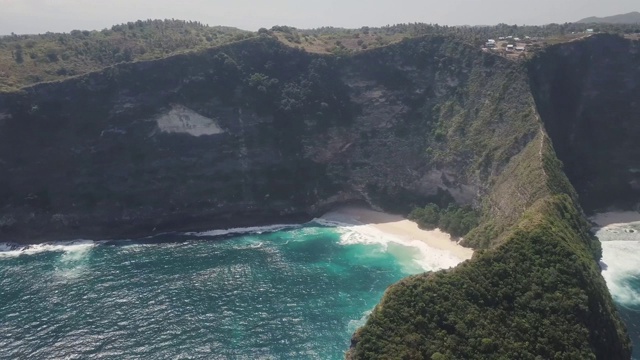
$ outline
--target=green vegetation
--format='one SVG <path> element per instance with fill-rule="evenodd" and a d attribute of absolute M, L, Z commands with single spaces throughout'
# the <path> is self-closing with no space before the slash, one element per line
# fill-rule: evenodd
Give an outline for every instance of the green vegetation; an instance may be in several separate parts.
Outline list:
<path fill-rule="evenodd" d="M 390 287 L 364 327 L 357 331 L 354 337 L 356 344 L 347 358 L 355 359 L 629 359 L 630 346 L 622 325 L 618 319 L 607 314 L 615 312 L 613 303 L 585 242 L 590 241 L 589 226 L 568 196 L 558 195 L 539 200 L 524 215 L 503 245 L 491 251 L 481 252 L 470 261 L 449 272 L 430 273 L 409 277 Z M 621 349 L 614 344 L 625 344 Z"/>
<path fill-rule="evenodd" d="M 533 43 L 531 39 L 525 41 L 540 47 L 544 46 L 548 43 L 554 43 L 568 41 L 584 35 L 587 29 L 593 29 L 597 32 L 619 34 L 631 34 L 640 33 L 640 24 L 581 24 L 575 23 L 553 24 L 541 26 L 524 26 L 501 24 L 494 26 L 441 26 L 437 24 L 413 23 L 408 23 L 376 28 L 372 27 L 363 27 L 359 29 L 350 29 L 327 27 L 305 30 L 284 26 L 274 26 L 269 33 L 276 36 L 282 41 L 290 46 L 299 47 L 311 52 L 345 55 L 381 47 L 407 39 L 425 36 L 448 36 L 467 44 L 480 47 L 489 39 L 510 36 L 523 38 L 527 36 L 531 38 L 540 38 Z"/>
<path fill-rule="evenodd" d="M 537 113 L 524 73 L 526 69 L 505 68 L 494 84 L 473 72 L 482 68 L 472 69 L 468 86 L 458 86 L 458 96 L 433 108 L 436 116 L 427 153 L 441 167 L 453 167 L 469 176 L 479 176 L 488 187 L 480 208 L 479 225 L 464 236 L 464 244 L 479 249 L 473 259 L 450 271 L 423 274 L 406 279 L 390 287 L 364 326 L 355 333 L 348 359 L 629 359 L 630 343 L 596 263 L 602 256 L 599 241 L 590 233 L 575 192 L 565 175 Z M 413 212 L 412 216 L 426 227 L 440 226 L 442 209 L 431 205 Z M 483 98 L 488 105 L 474 105 L 473 98 Z M 520 152 L 513 154 L 518 144 L 526 144 Z M 465 219 L 461 211 L 458 219 Z M 499 106 L 506 103 L 509 109 Z"/>
<path fill-rule="evenodd" d="M 523 38 L 527 36 L 544 38 L 537 46 L 571 40 L 584 33 L 587 28 L 592 28 L 597 32 L 621 34 L 640 34 L 640 25 L 618 24 L 553 24 L 542 26 L 522 26 L 501 24 L 494 26 L 464 26 L 454 27 L 420 23 L 400 24 L 378 28 L 364 27 L 357 29 L 347 29 L 328 27 L 306 30 L 285 26 L 274 26 L 269 30 L 263 28 L 257 33 L 226 27 L 210 27 L 197 22 L 174 20 L 139 20 L 99 31 L 75 30 L 69 33 L 49 33 L 37 35 L 13 35 L 0 37 L 0 93 L 41 82 L 58 80 L 98 70 L 123 62 L 159 59 L 179 53 L 209 48 L 259 35 L 272 36 L 287 45 L 311 52 L 343 56 L 386 46 L 407 39 L 425 36 L 446 36 L 470 45 L 479 46 L 485 43 L 487 39 L 510 35 Z"/>
<path fill-rule="evenodd" d="M 452 203 L 445 208 L 441 208 L 436 204 L 431 203 L 423 208 L 416 208 L 409 214 L 409 218 L 417 223 L 422 228 L 431 230 L 437 228 L 439 228 L 455 237 L 460 237 L 465 235 L 472 229 L 478 225 L 478 212 L 469 206 L 459 206 Z"/>
<path fill-rule="evenodd" d="M 50 33 L 38 35 L 15 35 L 0 37 L 0 92 L 39 82 L 57 80 L 101 69 L 122 62 L 157 59 L 181 52 L 195 50 L 219 45 L 255 36 L 254 33 L 227 27 L 211 27 L 195 22 L 172 20 L 139 20 L 100 31 L 85 31 L 75 30 L 66 34 Z"/>

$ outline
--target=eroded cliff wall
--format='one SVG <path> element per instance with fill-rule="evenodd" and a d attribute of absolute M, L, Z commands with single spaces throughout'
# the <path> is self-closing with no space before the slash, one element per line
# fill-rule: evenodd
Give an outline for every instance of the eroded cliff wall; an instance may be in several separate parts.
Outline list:
<path fill-rule="evenodd" d="M 610 207 L 631 208 L 640 203 L 640 147 L 637 142 L 640 137 L 640 42 L 628 40 L 613 35 L 598 35 L 584 41 L 576 41 L 550 47 L 535 57 L 529 66 L 532 92 L 535 96 L 538 109 L 547 130 L 552 139 L 559 158 L 564 162 L 566 173 L 578 192 L 583 206 L 587 211 L 600 210 Z"/>
<path fill-rule="evenodd" d="M 266 36 L 202 52 L 170 57 L 164 60 L 124 64 L 65 81 L 38 85 L 0 96 L 0 240 L 25 242 L 83 237 L 97 238 L 145 235 L 157 232 L 204 227 L 225 227 L 311 217 L 342 201 L 362 201 L 392 211 L 407 211 L 430 200 L 446 197 L 467 204 L 479 204 L 500 171 L 538 132 L 532 98 L 527 94 L 525 78 L 512 63 L 443 37 L 416 39 L 348 58 L 316 55 L 290 48 Z"/>

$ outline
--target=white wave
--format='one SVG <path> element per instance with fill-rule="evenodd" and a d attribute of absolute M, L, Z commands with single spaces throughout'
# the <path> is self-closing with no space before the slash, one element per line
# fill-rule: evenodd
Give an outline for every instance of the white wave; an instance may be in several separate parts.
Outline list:
<path fill-rule="evenodd" d="M 294 224 L 279 224 L 275 225 L 255 227 L 236 228 L 213 230 L 202 232 L 192 232 L 184 233 L 187 235 L 200 237 L 209 236 L 219 236 L 233 234 L 258 234 L 275 232 L 287 229 L 299 228 L 302 225 Z"/>
<path fill-rule="evenodd" d="M 323 226 L 332 227 L 349 227 L 361 225 L 365 225 L 364 224 L 353 219 L 349 219 L 345 218 L 348 222 L 347 221 L 341 222 L 342 221 L 331 220 L 320 218 L 315 218 L 309 223 L 315 223 Z"/>
<path fill-rule="evenodd" d="M 336 228 L 341 234 L 340 245 L 354 245 L 359 244 L 380 246 L 383 250 L 387 251 L 390 244 L 396 244 L 401 246 L 415 248 L 418 252 L 417 256 L 413 260 L 415 264 L 425 271 L 434 271 L 451 268 L 456 266 L 464 260 L 459 258 L 449 251 L 434 248 L 422 241 L 397 236 L 380 231 L 372 226 L 359 223 L 356 220 L 351 223 L 322 219 L 315 219 L 311 222 L 326 226 Z M 408 270 L 408 272 L 416 272 L 414 271 Z"/>
<path fill-rule="evenodd" d="M 596 234 L 600 239 L 603 251 L 602 264 L 603 262 L 603 270 L 602 274 L 613 297 L 619 303 L 628 306 L 640 306 L 640 289 L 633 288 L 628 282 L 629 280 L 640 277 L 640 262 L 637 261 L 640 257 L 640 234 L 637 230 L 637 223 L 625 224 L 627 225 L 619 224 L 599 229 Z"/>
<path fill-rule="evenodd" d="M 0 247 L 0 257 L 15 257 L 25 255 L 32 255 L 47 252 L 63 252 L 67 254 L 71 253 L 72 254 L 77 252 L 86 253 L 91 248 L 95 246 L 95 242 L 90 240 L 77 240 L 66 242 L 48 243 L 33 245 L 18 246 L 6 244 Z"/>
<path fill-rule="evenodd" d="M 264 243 L 262 242 L 258 242 L 256 243 L 252 243 L 245 246 L 242 246 L 234 247 L 235 250 L 245 250 L 260 249 L 263 247 Z"/>
<path fill-rule="evenodd" d="M 354 320 L 350 320 L 347 326 L 347 332 L 350 336 L 351 335 L 359 328 L 365 325 L 367 321 L 373 310 L 373 309 L 364 312 L 362 317 L 360 319 Z"/>

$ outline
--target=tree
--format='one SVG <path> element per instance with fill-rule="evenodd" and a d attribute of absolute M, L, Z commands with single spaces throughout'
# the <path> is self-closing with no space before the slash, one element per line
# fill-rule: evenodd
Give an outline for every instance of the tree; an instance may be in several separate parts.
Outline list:
<path fill-rule="evenodd" d="M 14 56 L 16 63 L 21 64 L 24 62 L 23 51 L 21 46 L 19 44 L 14 54 Z"/>

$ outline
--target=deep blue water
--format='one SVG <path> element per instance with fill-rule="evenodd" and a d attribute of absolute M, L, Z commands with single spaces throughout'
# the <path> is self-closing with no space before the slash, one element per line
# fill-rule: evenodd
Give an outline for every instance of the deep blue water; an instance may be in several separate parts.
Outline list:
<path fill-rule="evenodd" d="M 352 241 L 344 243 L 344 231 L 310 224 L 266 234 L 246 234 L 220 240 L 205 240 L 183 235 L 171 242 L 159 244 L 138 244 L 123 242 L 107 244 L 81 243 L 44 246 L 21 252 L 6 252 L 0 256 L 0 358 L 102 358 L 107 359 L 140 358 L 265 359 L 342 359 L 355 329 L 362 324 L 389 285 L 410 274 L 425 271 L 417 261 L 421 255 L 417 249 L 396 244 L 363 244 Z"/>

